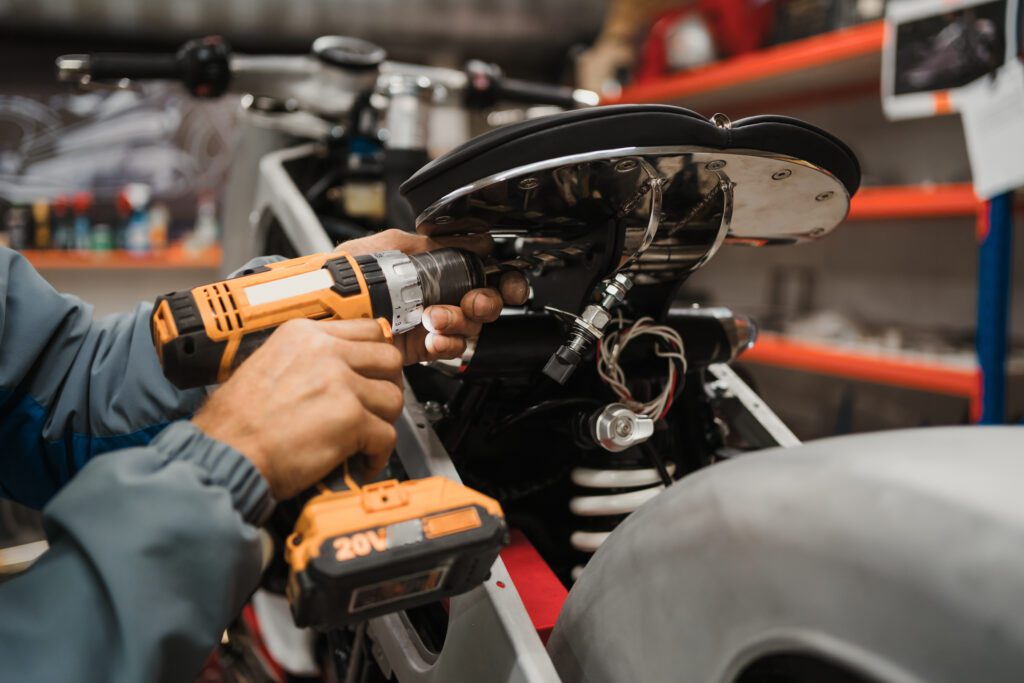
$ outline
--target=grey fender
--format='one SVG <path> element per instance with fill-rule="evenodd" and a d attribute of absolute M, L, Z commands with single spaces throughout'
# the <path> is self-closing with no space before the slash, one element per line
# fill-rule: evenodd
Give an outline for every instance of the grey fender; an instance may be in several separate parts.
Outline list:
<path fill-rule="evenodd" d="M 951 427 L 848 436 L 749 454 L 684 478 L 628 518 L 600 548 L 569 594 L 547 649 L 564 681 L 677 681 L 698 683 L 733 680 L 750 663 L 771 653 L 811 654 L 879 681 L 1017 682 L 1024 680 L 1024 428 Z"/>

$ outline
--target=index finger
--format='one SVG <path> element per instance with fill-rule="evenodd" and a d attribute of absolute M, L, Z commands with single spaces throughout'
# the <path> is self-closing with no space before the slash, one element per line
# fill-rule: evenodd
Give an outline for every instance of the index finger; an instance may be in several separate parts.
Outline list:
<path fill-rule="evenodd" d="M 351 341 L 362 341 L 385 342 L 391 341 L 385 335 L 384 331 L 376 319 L 361 318 L 348 320 L 330 320 L 318 322 L 318 328 L 336 338 Z"/>

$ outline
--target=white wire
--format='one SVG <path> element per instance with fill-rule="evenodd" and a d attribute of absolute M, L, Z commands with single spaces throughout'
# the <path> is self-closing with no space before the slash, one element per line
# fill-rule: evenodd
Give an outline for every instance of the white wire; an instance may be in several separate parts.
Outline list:
<path fill-rule="evenodd" d="M 650 317 L 643 317 L 635 321 L 623 319 L 621 313 L 616 320 L 617 329 L 606 334 L 599 342 L 598 374 L 626 406 L 638 413 L 646 415 L 656 420 L 661 417 L 672 400 L 673 389 L 677 379 L 681 383 L 686 372 L 686 362 L 682 338 L 677 331 L 668 326 L 659 324 Z M 653 336 L 660 340 L 667 349 L 656 346 L 655 355 L 667 359 L 667 377 L 662 390 L 656 398 L 646 402 L 639 402 L 632 396 L 625 373 L 619 363 L 621 355 L 630 342 L 644 335 Z"/>

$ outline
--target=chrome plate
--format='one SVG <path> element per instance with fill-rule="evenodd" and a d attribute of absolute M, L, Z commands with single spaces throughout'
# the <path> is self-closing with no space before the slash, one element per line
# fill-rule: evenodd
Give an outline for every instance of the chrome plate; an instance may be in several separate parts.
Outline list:
<path fill-rule="evenodd" d="M 430 235 L 482 232 L 519 237 L 537 247 L 541 244 L 555 246 L 586 239 L 587 233 L 610 218 L 619 219 L 625 232 L 624 259 L 632 256 L 643 240 L 652 206 L 651 179 L 661 179 L 660 228 L 646 258 L 639 258 L 639 269 L 657 270 L 688 271 L 703 265 L 723 241 L 754 245 L 794 243 L 818 238 L 835 228 L 847 215 L 850 199 L 843 184 L 825 170 L 798 159 L 758 151 L 734 150 L 726 152 L 704 148 L 680 146 L 672 147 L 611 149 L 557 158 L 517 168 L 474 182 L 446 195 L 423 212 L 417 219 L 417 231 Z"/>

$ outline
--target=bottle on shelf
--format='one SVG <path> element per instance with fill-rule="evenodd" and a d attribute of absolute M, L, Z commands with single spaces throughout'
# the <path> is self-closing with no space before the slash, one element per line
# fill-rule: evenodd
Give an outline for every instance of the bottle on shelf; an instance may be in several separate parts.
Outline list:
<path fill-rule="evenodd" d="M 149 212 L 149 245 L 152 250 L 161 250 L 166 248 L 168 243 L 168 229 L 170 218 L 170 212 L 166 204 L 162 203 L 154 203 Z"/>
<path fill-rule="evenodd" d="M 98 223 L 92 226 L 91 237 L 91 250 L 98 252 L 105 252 L 114 249 L 114 236 L 113 231 L 110 225 L 106 223 Z"/>
<path fill-rule="evenodd" d="M 126 188 L 122 188 L 117 194 L 114 202 L 116 217 L 113 227 L 113 243 L 115 249 L 127 249 L 127 235 L 128 227 L 131 221 L 132 208 L 127 196 Z"/>
<path fill-rule="evenodd" d="M 29 213 L 27 207 L 15 206 L 11 206 L 7 213 L 5 221 L 5 238 L 8 244 L 11 248 L 19 250 L 30 247 L 28 223 Z"/>
<path fill-rule="evenodd" d="M 74 218 L 74 238 L 73 245 L 76 250 L 87 251 L 91 249 L 91 221 L 89 215 L 89 210 L 92 206 L 93 198 L 91 193 L 83 191 L 74 194 L 71 201 Z"/>
<path fill-rule="evenodd" d="M 52 205 L 53 221 L 52 248 L 61 250 L 74 248 L 74 231 L 73 218 L 70 213 L 68 200 L 64 195 L 59 195 L 53 201 Z"/>
<path fill-rule="evenodd" d="M 126 233 L 126 248 L 133 253 L 140 254 L 146 253 L 150 249 L 149 240 L 150 219 L 148 205 L 151 195 L 151 190 L 149 186 L 141 183 L 131 183 L 125 187 L 125 195 L 131 208 L 131 214 Z"/>
<path fill-rule="evenodd" d="M 49 201 L 45 198 L 39 198 L 33 203 L 32 210 L 34 222 L 34 229 L 33 244 L 36 249 L 51 249 L 52 243 L 51 214 Z"/>
<path fill-rule="evenodd" d="M 216 215 L 217 210 L 215 194 L 211 192 L 204 192 L 199 195 L 198 201 L 196 222 L 193 231 L 185 240 L 185 248 L 189 251 L 195 253 L 202 252 L 218 243 L 219 230 Z"/>

